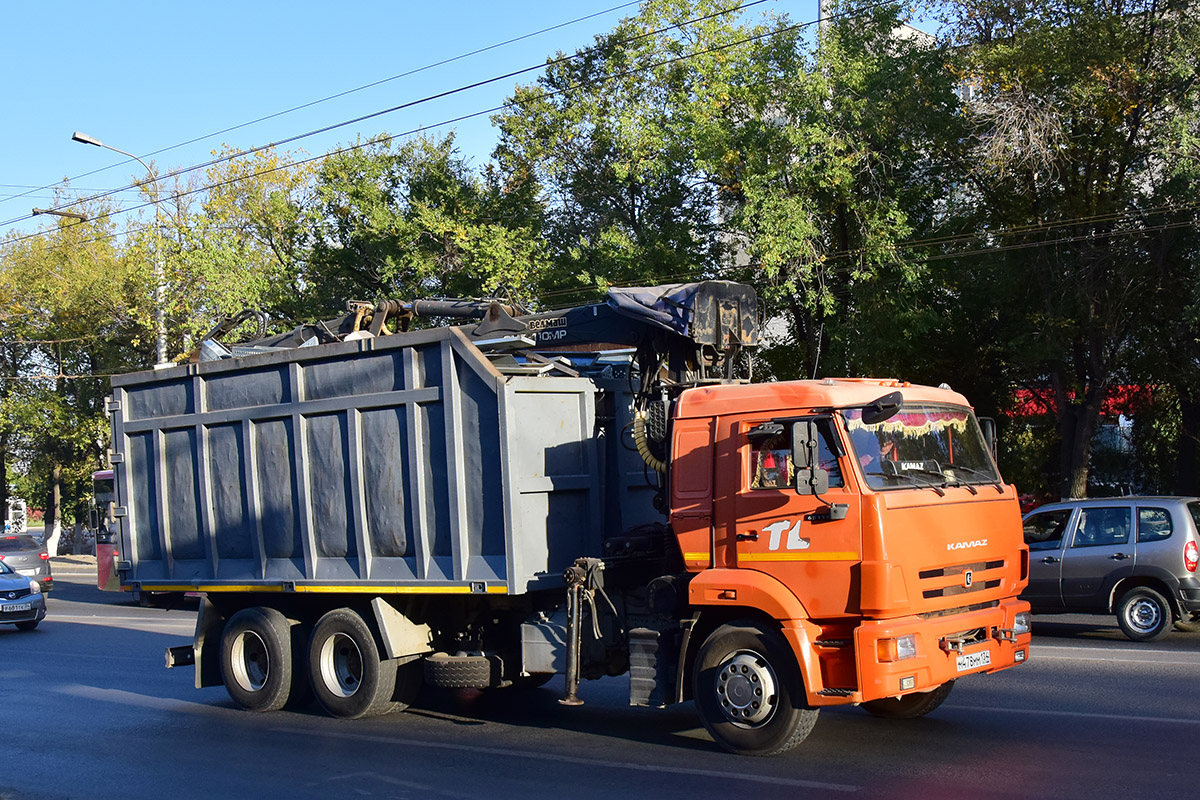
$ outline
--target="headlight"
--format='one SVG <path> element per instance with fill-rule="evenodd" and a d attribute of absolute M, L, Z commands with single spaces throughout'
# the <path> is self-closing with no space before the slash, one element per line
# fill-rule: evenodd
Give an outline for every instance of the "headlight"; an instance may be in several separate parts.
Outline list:
<path fill-rule="evenodd" d="M 1021 635 L 1031 632 L 1031 614 L 1028 612 L 1021 612 L 1015 615 L 1014 620 L 1013 631 L 1014 635 Z"/>
<path fill-rule="evenodd" d="M 890 662 L 908 659 L 916 656 L 915 635 L 910 634 L 896 638 L 883 639 L 877 640 L 877 657 L 880 662 Z"/>
<path fill-rule="evenodd" d="M 37 580 L 30 580 L 30 589 L 32 594 L 42 594 L 42 589 L 40 585 Z"/>

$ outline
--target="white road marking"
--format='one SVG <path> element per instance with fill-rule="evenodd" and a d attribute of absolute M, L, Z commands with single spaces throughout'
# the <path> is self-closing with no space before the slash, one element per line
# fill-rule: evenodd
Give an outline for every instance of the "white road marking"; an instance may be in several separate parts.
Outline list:
<path fill-rule="evenodd" d="M 1030 648 L 1030 664 L 1040 660 L 1078 661 L 1159 665 L 1190 666 L 1200 668 L 1200 659 L 1193 658 L 1188 660 L 1168 660 L 1146 657 L 1158 655 L 1180 658 L 1178 651 L 1139 649 L 1136 652 L 1124 649 L 1089 647 L 1071 647 L 1048 645 L 1035 645 Z"/>
<path fill-rule="evenodd" d="M 1189 726 L 1200 726 L 1200 719 L 1167 717 L 1111 714 L 1044 709 L 1018 708 L 1008 708 L 996 706 L 975 706 L 953 705 L 948 704 L 941 707 L 947 710 L 959 710 L 975 712 L 1017 714 L 1025 714 L 1043 716 L 1055 716 L 1123 722 L 1138 722 L 1158 724 L 1177 724 Z"/>
<path fill-rule="evenodd" d="M 436 742 L 340 731 L 323 731 L 319 735 L 347 739 L 376 742 L 406 747 L 442 749 L 476 754 L 501 756 L 510 759 L 522 759 L 582 765 L 609 770 L 618 770 L 721 779 L 725 780 L 847 792 L 856 792 L 863 787 L 853 785 L 759 775 L 746 772 L 731 772 L 650 764 L 640 764 L 621 761 L 612 761 L 538 752 L 443 742 Z M 273 731 L 310 738 L 314 735 L 314 731 L 277 727 Z"/>
<path fill-rule="evenodd" d="M 158 697 L 121 690 L 96 687 L 76 684 L 59 687 L 53 691 L 71 696 L 131 706 L 135 706 L 166 711 L 180 711 L 188 713 L 213 714 L 222 714 L 229 713 L 229 709 L 213 706 L 208 704 L 169 698 Z"/>

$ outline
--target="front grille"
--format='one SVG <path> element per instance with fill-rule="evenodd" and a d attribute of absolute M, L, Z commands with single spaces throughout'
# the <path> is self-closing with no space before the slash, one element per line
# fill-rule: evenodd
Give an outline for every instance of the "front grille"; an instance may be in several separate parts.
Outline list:
<path fill-rule="evenodd" d="M 1005 563 L 1003 559 L 983 562 L 975 562 L 967 564 L 950 566 L 943 568 L 926 570 L 919 572 L 919 578 L 924 579 L 947 577 L 952 577 L 963 574 L 966 570 L 977 571 L 985 571 L 1003 567 Z"/>
<path fill-rule="evenodd" d="M 919 615 L 923 619 L 933 619 L 937 618 L 957 615 L 996 607 L 1000 604 L 998 600 L 994 600 L 988 602 L 926 613 Z"/>
<path fill-rule="evenodd" d="M 1006 562 L 1002 559 L 982 562 L 975 562 L 922 571 L 918 573 L 920 580 L 942 581 L 964 576 L 970 571 L 972 580 L 969 585 L 964 584 L 965 578 L 956 584 L 923 590 L 922 594 L 924 598 L 929 599 L 955 596 L 994 589 L 1000 586 L 1002 582 L 1000 578 L 988 579 L 982 576 L 976 578 L 975 574 L 1003 568 Z"/>
<path fill-rule="evenodd" d="M 13 590 L 0 590 L 0 601 L 16 600 L 27 596 L 31 594 L 31 589 L 27 587 L 26 588 Z"/>

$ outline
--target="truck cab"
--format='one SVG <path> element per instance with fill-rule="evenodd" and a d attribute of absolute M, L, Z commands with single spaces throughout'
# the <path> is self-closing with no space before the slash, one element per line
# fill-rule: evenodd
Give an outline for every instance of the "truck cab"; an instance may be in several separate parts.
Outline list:
<path fill-rule="evenodd" d="M 892 380 L 829 379 L 693 389 L 680 395 L 674 427 L 671 522 L 691 578 L 688 599 L 699 611 L 692 639 L 704 640 L 730 619 L 761 619 L 764 627 L 778 627 L 799 667 L 804 702 L 810 707 L 857 702 L 874 711 L 931 710 L 960 676 L 1006 668 L 1026 659 L 1030 639 L 1028 605 L 1016 598 L 1028 580 L 1028 552 L 1022 541 L 1019 508 L 1014 487 L 1004 485 L 967 399 L 948 389 L 916 386 Z M 698 703 L 709 687 L 694 685 Z"/>

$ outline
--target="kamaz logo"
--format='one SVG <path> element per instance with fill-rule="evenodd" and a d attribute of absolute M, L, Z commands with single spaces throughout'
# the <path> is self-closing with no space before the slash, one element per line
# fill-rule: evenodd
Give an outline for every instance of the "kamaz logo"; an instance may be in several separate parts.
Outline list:
<path fill-rule="evenodd" d="M 960 550 L 978 547 L 985 547 L 988 543 L 988 539 L 982 539 L 978 540 L 949 543 L 946 548 L 950 551 Z"/>

